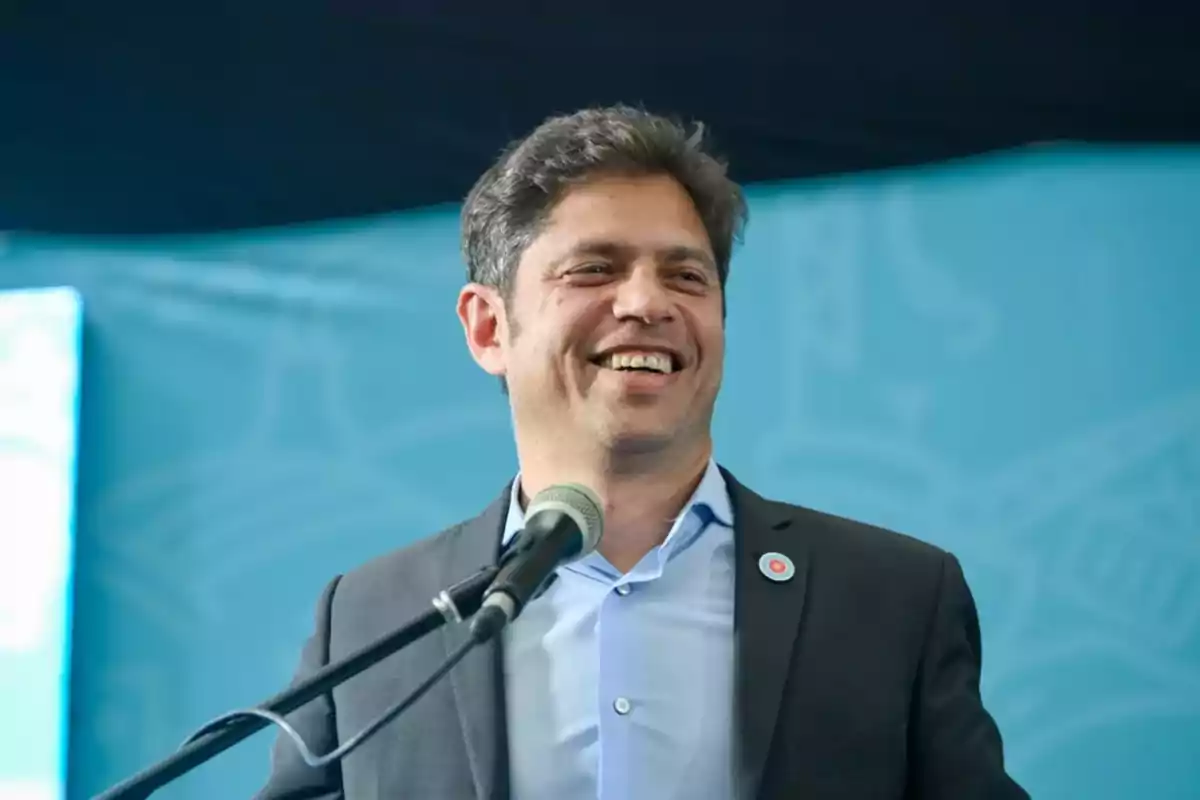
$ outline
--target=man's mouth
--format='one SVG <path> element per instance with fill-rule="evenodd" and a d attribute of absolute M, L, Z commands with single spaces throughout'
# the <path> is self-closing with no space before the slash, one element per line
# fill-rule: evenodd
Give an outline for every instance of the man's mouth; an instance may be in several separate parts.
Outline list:
<path fill-rule="evenodd" d="M 622 350 L 593 357 L 590 362 L 602 368 L 618 371 L 648 372 L 662 374 L 671 374 L 680 370 L 682 366 L 681 359 L 672 353 L 657 351 Z"/>

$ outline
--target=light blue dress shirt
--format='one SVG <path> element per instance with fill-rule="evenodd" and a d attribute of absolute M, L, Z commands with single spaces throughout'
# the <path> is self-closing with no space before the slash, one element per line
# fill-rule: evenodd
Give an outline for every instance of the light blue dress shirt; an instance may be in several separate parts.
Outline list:
<path fill-rule="evenodd" d="M 622 576 L 598 551 L 557 571 L 557 578 L 503 634 L 512 798 L 518 800 L 726 800 L 734 795 L 734 546 L 732 509 L 725 482 L 715 463 L 711 461 L 702 481 L 662 545 L 651 550 L 631 571 Z M 518 478 L 515 482 L 504 535 L 506 544 L 523 525 Z"/>

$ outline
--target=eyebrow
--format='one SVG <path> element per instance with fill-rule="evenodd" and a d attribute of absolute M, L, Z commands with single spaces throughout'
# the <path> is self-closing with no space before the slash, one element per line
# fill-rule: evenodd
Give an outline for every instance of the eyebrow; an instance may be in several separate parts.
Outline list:
<path fill-rule="evenodd" d="M 579 243 L 551 262 L 550 267 L 554 271 L 567 261 L 580 256 L 592 255 L 627 260 L 633 256 L 637 248 L 611 240 L 593 240 Z M 713 256 L 703 249 L 684 245 L 674 245 L 657 249 L 654 254 L 658 260 L 673 263 L 688 261 L 698 261 L 716 274 L 716 266 Z"/>

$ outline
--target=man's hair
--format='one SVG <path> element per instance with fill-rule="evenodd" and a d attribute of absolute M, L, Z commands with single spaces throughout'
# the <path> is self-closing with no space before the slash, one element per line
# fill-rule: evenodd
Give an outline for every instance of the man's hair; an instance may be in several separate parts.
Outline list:
<path fill-rule="evenodd" d="M 546 120 L 525 138 L 512 143 L 479 179 L 466 198 L 461 214 L 462 246 L 469 281 L 496 287 L 507 301 L 511 296 L 517 264 L 526 248 L 535 239 L 553 209 L 571 186 L 597 176 L 671 176 L 687 191 L 708 233 L 722 288 L 726 281 L 733 247 L 746 223 L 747 207 L 741 188 L 726 175 L 726 165 L 707 150 L 702 123 L 691 132 L 678 122 L 624 105 L 584 110 Z"/>

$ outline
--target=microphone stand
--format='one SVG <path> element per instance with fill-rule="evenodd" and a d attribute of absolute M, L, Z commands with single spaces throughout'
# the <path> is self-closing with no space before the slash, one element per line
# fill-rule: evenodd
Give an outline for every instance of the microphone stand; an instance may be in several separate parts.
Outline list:
<path fill-rule="evenodd" d="M 386 635 L 340 661 L 331 663 L 309 677 L 260 704 L 258 708 L 284 715 L 320 696 L 449 622 L 460 622 L 476 613 L 481 606 L 484 593 L 498 573 L 498 567 L 488 566 L 441 593 L 432 600 L 433 608 L 392 633 Z M 143 800 L 170 782 L 194 769 L 270 724 L 269 720 L 259 717 L 241 717 L 221 728 L 188 743 L 168 757 L 97 796 L 92 800 Z"/>

